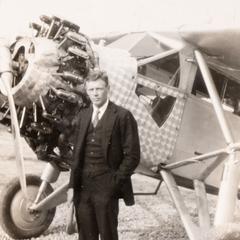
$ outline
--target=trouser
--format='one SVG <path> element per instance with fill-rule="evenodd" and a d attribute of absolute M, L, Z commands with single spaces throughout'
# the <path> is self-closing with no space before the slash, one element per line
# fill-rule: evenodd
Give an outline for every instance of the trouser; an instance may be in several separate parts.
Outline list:
<path fill-rule="evenodd" d="M 81 190 L 76 192 L 75 193 L 75 199 L 76 217 L 78 226 L 79 234 L 79 240 L 98 240 L 100 235 L 100 240 L 118 240 L 118 234 L 117 230 L 118 224 L 119 200 L 113 195 L 116 191 L 116 185 L 114 181 L 113 177 L 111 173 L 106 173 L 99 176 L 92 177 L 88 176 L 83 176 L 81 183 Z"/>

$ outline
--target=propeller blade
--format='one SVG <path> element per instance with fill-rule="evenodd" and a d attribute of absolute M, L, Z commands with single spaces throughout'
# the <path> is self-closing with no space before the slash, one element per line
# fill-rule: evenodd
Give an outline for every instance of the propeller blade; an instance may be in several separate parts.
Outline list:
<path fill-rule="evenodd" d="M 10 52 L 8 47 L 3 45 L 0 48 L 0 55 L 2 60 L 0 62 L 1 81 L 6 92 L 8 97 L 10 111 L 11 117 L 12 133 L 14 140 L 17 170 L 18 170 L 21 189 L 23 193 L 25 198 L 28 199 L 25 171 L 23 154 L 22 152 L 22 148 L 20 135 L 20 131 L 18 121 L 17 114 L 15 106 L 14 99 L 12 95 L 11 87 L 13 79 L 13 76 L 11 67 L 11 63 L 12 61 Z"/>

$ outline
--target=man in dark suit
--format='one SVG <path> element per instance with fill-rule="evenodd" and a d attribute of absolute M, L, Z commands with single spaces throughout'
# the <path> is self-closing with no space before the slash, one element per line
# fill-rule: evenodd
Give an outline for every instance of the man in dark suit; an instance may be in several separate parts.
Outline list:
<path fill-rule="evenodd" d="M 76 216 L 79 233 L 79 239 L 84 240 L 98 240 L 100 235 L 100 240 L 118 240 L 118 233 L 117 229 L 118 225 L 119 198 L 123 198 L 126 205 L 134 205 L 134 199 L 132 185 L 130 177 L 140 161 L 140 148 L 137 124 L 133 116 L 128 110 L 116 105 L 108 99 L 109 86 L 108 82 L 108 78 L 105 72 L 97 71 L 93 71 L 88 76 L 86 82 L 86 91 L 92 103 L 89 108 L 84 109 L 79 113 L 78 124 L 76 131 L 76 137 L 74 155 L 74 160 L 70 178 L 69 193 L 74 192 L 74 203 L 76 211 Z"/>

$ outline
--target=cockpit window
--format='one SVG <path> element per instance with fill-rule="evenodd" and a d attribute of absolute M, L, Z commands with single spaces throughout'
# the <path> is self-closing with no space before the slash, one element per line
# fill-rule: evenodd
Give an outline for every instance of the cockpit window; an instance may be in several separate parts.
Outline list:
<path fill-rule="evenodd" d="M 138 73 L 142 75 L 150 78 L 155 80 L 156 81 L 161 82 L 167 84 L 171 86 L 178 87 L 179 83 L 179 77 L 180 67 L 179 58 L 179 54 L 177 53 L 178 54 L 173 54 L 171 55 L 152 62 L 139 67 L 138 69 Z"/>
<path fill-rule="evenodd" d="M 228 80 L 226 86 L 226 88 L 223 100 L 221 101 L 232 109 L 233 113 L 239 116 L 240 116 L 240 85 L 239 83 L 234 81 Z"/>
<path fill-rule="evenodd" d="M 142 103 L 143 103 L 150 114 L 159 127 L 161 127 L 168 117 L 171 112 L 172 109 L 176 100 L 176 98 L 172 96 L 163 94 L 162 93 L 145 86 L 143 86 L 140 84 L 138 84 L 136 89 L 136 93 Z"/>
<path fill-rule="evenodd" d="M 179 54 L 173 54 L 169 56 L 147 64 L 142 66 L 138 68 L 139 77 L 144 79 L 144 82 L 152 82 L 152 84 L 146 85 L 138 84 L 136 90 L 136 94 L 139 98 L 139 100 L 143 103 L 150 114 L 158 126 L 161 127 L 169 116 L 174 106 L 176 101 L 176 97 L 171 96 L 168 91 L 173 89 L 179 85 L 180 73 L 179 58 Z M 150 87 L 154 85 L 156 87 Z"/>
<path fill-rule="evenodd" d="M 223 108 L 228 111 L 232 112 L 237 115 L 240 116 L 240 84 L 236 81 L 227 77 L 220 73 L 219 73 L 212 69 L 210 69 L 213 80 L 220 98 L 222 103 Z M 198 69 L 196 76 L 193 86 L 192 90 L 192 94 L 199 98 L 204 99 L 202 100 L 210 101 L 210 97 L 207 88 L 203 79 L 200 71 Z"/>

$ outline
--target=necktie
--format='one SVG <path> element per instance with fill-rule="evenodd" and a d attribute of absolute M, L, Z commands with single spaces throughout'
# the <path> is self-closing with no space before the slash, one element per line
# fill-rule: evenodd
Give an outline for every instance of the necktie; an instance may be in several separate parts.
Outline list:
<path fill-rule="evenodd" d="M 97 109 L 94 117 L 92 121 L 92 122 L 94 129 L 97 125 L 99 120 L 99 115 L 100 111 L 98 110 Z"/>

